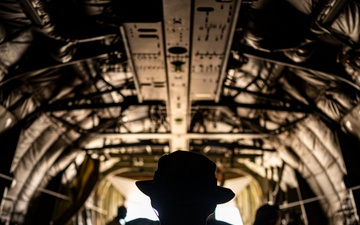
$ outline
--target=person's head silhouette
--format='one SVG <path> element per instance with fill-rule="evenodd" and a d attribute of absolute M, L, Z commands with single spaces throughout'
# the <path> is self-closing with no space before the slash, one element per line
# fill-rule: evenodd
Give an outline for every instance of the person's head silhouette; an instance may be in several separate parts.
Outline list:
<path fill-rule="evenodd" d="M 280 225 L 281 219 L 280 211 L 278 206 L 276 205 L 265 204 L 263 205 L 257 209 L 254 224 L 252 225 Z"/>
<path fill-rule="evenodd" d="M 217 185 L 217 180 L 215 175 L 216 169 L 215 163 L 210 160 L 205 156 L 201 154 L 187 151 L 176 151 L 170 154 L 162 156 L 159 160 L 158 164 L 158 168 L 154 175 L 153 180 L 137 181 L 136 185 L 142 192 L 150 197 L 152 206 L 157 212 L 161 225 L 196 225 L 205 225 L 207 217 L 214 212 L 216 205 L 230 201 L 235 195 L 231 190 Z"/>
<path fill-rule="evenodd" d="M 123 219 L 125 218 L 127 214 L 127 210 L 125 206 L 122 205 L 118 207 L 117 210 L 117 216 L 119 219 Z"/>
<path fill-rule="evenodd" d="M 118 205 L 117 211 L 117 215 L 108 223 L 106 224 L 109 225 L 119 225 L 124 224 L 125 221 L 124 220 L 127 214 L 127 208 L 123 205 L 119 206 Z"/>

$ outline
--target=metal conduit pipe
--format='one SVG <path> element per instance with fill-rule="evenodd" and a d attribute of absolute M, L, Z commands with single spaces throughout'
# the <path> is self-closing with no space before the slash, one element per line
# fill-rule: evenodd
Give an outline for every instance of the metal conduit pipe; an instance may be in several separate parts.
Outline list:
<path fill-rule="evenodd" d="M 251 8 L 256 9 L 264 9 L 262 8 L 268 7 L 269 3 L 270 5 L 272 1 L 272 3 L 275 1 L 269 0 L 261 0 L 257 1 L 253 1 L 251 4 Z"/>
<path fill-rule="evenodd" d="M 0 25 L 0 43 L 1 43 L 5 40 L 6 36 L 6 31 L 3 25 L 1 23 Z"/>
<path fill-rule="evenodd" d="M 311 12 L 309 12 L 309 17 L 313 18 L 311 24 L 309 28 L 309 33 L 304 40 L 304 41 L 297 49 L 286 51 L 285 54 L 288 58 L 292 59 L 295 62 L 303 62 L 307 60 L 312 55 L 311 44 L 317 41 L 317 37 L 323 34 L 325 32 L 318 25 L 328 27 L 333 23 L 340 11 L 343 7 L 347 1 L 345 0 L 330 0 L 328 1 L 323 1 L 316 5 L 316 8 L 313 8 Z"/>
<path fill-rule="evenodd" d="M 46 8 L 46 3 L 41 0 L 19 0 L 24 10 L 30 18 L 33 23 L 41 33 L 50 38 L 53 39 L 55 48 L 52 51 L 52 55 L 56 60 L 64 63 L 70 61 L 76 50 L 75 46 L 77 41 L 71 40 L 62 36 L 56 32 L 55 25 L 52 20 L 52 16 L 48 12 Z"/>
<path fill-rule="evenodd" d="M 83 6 L 86 12 L 90 15 L 96 15 L 104 13 L 104 11 L 106 11 L 108 6 L 111 4 L 112 0 L 78 0 Z"/>
<path fill-rule="evenodd" d="M 0 81 L 2 81 L 8 72 L 8 68 L 15 64 L 22 56 L 28 48 L 33 39 L 33 35 L 31 31 L 28 29 L 21 32 L 20 32 L 11 39 L 9 41 L 3 42 L 0 46 Z M 1 41 L 2 35 L 1 26 L 0 29 L 0 43 Z"/>
<path fill-rule="evenodd" d="M 345 0 L 331 0 L 329 1 L 325 1 L 321 3 L 316 5 L 316 8 L 313 7 L 309 13 L 308 11 L 309 23 L 308 34 L 304 35 L 304 40 L 297 43 L 297 46 L 294 46 L 290 49 L 285 49 L 284 54 L 289 58 L 295 62 L 303 62 L 310 58 L 312 54 L 311 48 L 311 44 L 317 41 L 316 38 L 324 32 L 316 26 L 318 25 L 325 26 L 329 26 L 336 18 L 342 8 L 347 1 Z M 246 33 L 246 38 L 250 45 L 256 48 L 264 51 L 268 51 L 273 50 L 265 43 L 261 43 L 267 34 L 265 33 L 259 33 L 259 29 L 256 27 L 264 25 L 260 20 L 260 24 L 256 24 L 253 29 Z M 284 5 L 277 1 L 262 0 L 251 3 L 251 8 L 255 10 L 254 12 L 260 13 L 268 13 Z M 294 8 L 294 14 L 297 10 L 301 10 L 297 8 L 300 7 L 299 3 L 294 4 L 290 3 Z"/>
<path fill-rule="evenodd" d="M 327 26 L 331 24 L 335 19 L 335 18 L 338 14 L 347 1 L 348 0 L 330 0 L 325 4 L 323 4 L 323 6 L 321 10 L 319 12 L 317 17 L 316 18 L 317 21 L 323 25 Z"/>

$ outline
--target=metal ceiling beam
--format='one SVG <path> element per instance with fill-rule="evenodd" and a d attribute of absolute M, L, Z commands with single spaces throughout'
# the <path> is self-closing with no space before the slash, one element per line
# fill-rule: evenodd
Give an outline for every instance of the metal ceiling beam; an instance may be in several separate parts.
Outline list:
<path fill-rule="evenodd" d="M 191 144 L 191 146 L 196 147 L 204 147 L 208 146 L 212 147 L 213 146 L 220 147 L 224 147 L 230 150 L 238 148 L 240 151 L 240 155 L 242 149 L 246 149 L 257 150 L 267 152 L 275 152 L 276 150 L 277 149 L 272 149 L 259 147 L 254 145 L 246 145 L 235 143 L 227 143 L 213 142 L 209 142 L 211 143 L 195 144 Z"/>
<path fill-rule="evenodd" d="M 259 146 L 249 145 L 245 145 L 234 143 L 223 143 L 217 142 L 215 143 L 194 144 L 190 144 L 191 147 L 205 147 L 210 146 L 210 147 L 214 146 L 219 147 L 224 147 L 230 150 L 233 149 L 237 148 L 239 149 L 240 147 L 240 153 L 235 153 L 237 154 L 241 154 L 242 156 L 241 149 L 246 149 L 257 150 L 267 152 L 275 152 L 276 150 L 277 149 L 272 149 L 257 147 Z M 161 144 L 151 143 L 145 143 L 139 142 L 141 143 L 125 143 L 110 145 L 106 145 L 101 147 L 89 148 L 84 148 L 81 150 L 90 151 L 100 151 L 106 149 L 124 148 L 131 147 L 141 147 L 146 148 L 147 146 L 152 147 L 162 147 L 169 146 L 169 144 L 165 143 Z"/>
<path fill-rule="evenodd" d="M 128 62 L 129 66 L 133 73 L 133 76 L 135 88 L 137 92 L 138 102 L 142 102 L 143 100 L 143 99 L 140 88 L 139 80 L 136 72 L 136 68 L 133 61 L 132 56 L 132 55 L 129 44 L 126 34 L 125 29 L 123 26 L 120 26 L 120 31 L 124 45 L 125 50 L 128 57 Z"/>
<path fill-rule="evenodd" d="M 126 97 L 123 102 L 105 103 L 101 103 L 81 104 L 68 104 L 70 105 L 64 104 L 51 104 L 44 106 L 44 111 L 52 112 L 57 111 L 62 111 L 66 110 L 67 111 L 71 110 L 88 109 L 101 109 L 115 107 L 121 107 L 123 110 L 127 108 L 131 105 L 131 106 L 150 105 L 164 105 L 164 102 L 160 101 L 148 101 L 138 102 L 136 97 L 132 96 L 130 97 Z"/>
<path fill-rule="evenodd" d="M 222 92 L 222 88 L 223 82 L 226 76 L 227 65 L 228 63 L 231 48 L 233 41 L 233 39 L 237 23 L 240 10 L 240 5 L 241 7 L 242 0 L 237 0 L 235 4 L 235 8 L 234 8 L 232 20 L 230 24 L 231 25 L 228 37 L 223 61 L 220 73 L 220 76 L 217 82 L 217 86 L 215 94 L 215 102 L 218 102 L 220 99 L 220 95 Z"/>
<path fill-rule="evenodd" d="M 81 150 L 90 151 L 95 151 L 107 149 L 121 148 L 134 147 L 141 147 L 146 148 L 147 146 L 152 147 L 161 147 L 170 146 L 167 144 L 163 144 L 151 143 L 153 142 L 145 143 L 142 142 L 138 143 L 125 143 L 110 145 L 105 145 L 101 147 L 89 148 L 84 148 Z"/>
<path fill-rule="evenodd" d="M 329 46 L 324 46 L 316 45 L 320 50 L 315 52 L 313 56 L 305 62 L 301 63 L 297 63 L 291 60 L 284 55 L 283 52 L 266 52 L 257 50 L 245 45 L 242 45 L 238 48 L 240 49 L 240 53 L 246 57 L 251 58 L 263 60 L 296 69 L 299 69 L 307 71 L 312 71 L 317 72 L 323 74 L 333 75 L 333 76 L 348 80 L 349 76 L 346 72 L 341 64 L 335 63 L 338 52 L 337 53 L 338 49 L 332 48 Z"/>
<path fill-rule="evenodd" d="M 190 54 L 192 50 L 191 36 L 192 19 L 192 4 L 197 1 L 185 0 L 179 1 L 167 0 L 163 0 L 163 9 L 164 21 L 163 25 L 164 33 L 164 43 L 166 59 L 165 62 L 168 88 L 167 92 L 168 100 L 167 109 L 172 136 L 177 138 L 172 138 L 170 144 L 170 151 L 173 151 L 181 149 L 188 149 L 188 140 L 183 136 L 186 135 L 189 118 L 189 81 L 191 76 L 190 63 Z"/>
<path fill-rule="evenodd" d="M 20 62 L 20 65 L 21 66 L 9 69 L 9 74 L 12 74 L 12 77 L 7 80 L 0 82 L 0 86 L 4 85 L 12 80 L 20 79 L 24 77 L 25 78 L 29 75 L 35 76 L 48 71 L 53 70 L 59 69 L 63 68 L 67 66 L 71 66 L 76 64 L 90 59 L 94 59 L 107 58 L 109 53 L 116 51 L 116 50 L 108 46 L 96 42 L 91 44 L 87 43 L 77 45 L 77 49 L 73 56 L 71 61 L 63 63 L 54 60 L 48 52 L 48 49 L 38 46 L 37 50 L 30 53 L 33 56 L 25 60 Z"/>
<path fill-rule="evenodd" d="M 162 100 L 166 101 L 167 99 L 166 72 L 164 62 L 165 59 L 163 34 L 161 22 L 149 22 L 146 21 L 142 22 L 126 22 L 121 28 L 121 32 L 125 43 L 125 47 L 129 60 L 131 68 L 134 74 L 134 78 L 137 84 L 137 94 L 139 98 L 139 102 L 149 100 Z"/>
<path fill-rule="evenodd" d="M 343 7 L 348 1 L 346 0 L 330 0 L 332 1 L 328 1 L 327 4 L 323 4 L 323 7 L 319 12 L 317 16 L 316 20 L 323 25 L 328 26 L 330 26 L 335 19 L 338 15 L 340 11 Z"/>
<path fill-rule="evenodd" d="M 195 0 L 193 4 L 192 44 L 191 53 L 190 100 L 192 101 L 201 100 L 211 100 L 218 101 L 222 88 L 223 81 L 226 76 L 226 71 L 233 38 L 241 3 L 241 0 L 221 1 Z"/>
<path fill-rule="evenodd" d="M 262 154 L 235 154 L 230 156 L 232 158 L 230 159 L 229 160 L 229 161 L 238 159 L 239 158 L 250 158 L 261 157 L 264 155 Z M 223 159 L 224 155 L 225 154 L 218 153 L 207 153 L 206 156 L 210 158 L 213 157 L 222 157 Z"/>
<path fill-rule="evenodd" d="M 188 139 L 218 139 L 227 140 L 248 139 L 256 139 L 265 138 L 269 136 L 269 134 L 263 133 L 262 134 L 256 133 L 186 133 L 188 134 L 184 134 L 184 137 Z M 142 140 L 153 139 L 170 139 L 175 138 L 178 136 L 176 134 L 166 133 L 97 133 L 94 135 L 98 138 L 107 138 L 126 139 L 130 139 L 130 138 Z"/>
<path fill-rule="evenodd" d="M 229 107 L 234 108 L 239 107 L 243 108 L 256 109 L 268 110 L 281 111 L 295 112 L 308 113 L 310 113 L 314 111 L 309 108 L 311 107 L 307 107 L 301 106 L 302 107 L 293 106 L 293 105 L 289 103 L 282 106 L 273 105 L 269 104 L 256 104 L 240 103 L 236 102 L 231 98 L 223 98 L 217 103 L 216 103 L 212 101 L 198 101 L 193 104 L 193 107 L 202 107 L 206 108 L 207 107 Z"/>
<path fill-rule="evenodd" d="M 100 97 L 105 94 L 109 93 L 116 92 L 122 95 L 121 91 L 123 90 L 130 89 L 134 89 L 133 84 L 132 82 L 128 82 L 120 87 L 116 87 L 108 90 L 91 93 L 69 98 L 65 98 L 57 100 L 50 102 L 51 104 L 62 105 L 66 104 L 64 105 L 76 104 L 77 101 L 84 100 L 84 99 L 88 100 L 93 98 Z M 124 98 L 126 97 L 124 96 L 123 96 Z"/>

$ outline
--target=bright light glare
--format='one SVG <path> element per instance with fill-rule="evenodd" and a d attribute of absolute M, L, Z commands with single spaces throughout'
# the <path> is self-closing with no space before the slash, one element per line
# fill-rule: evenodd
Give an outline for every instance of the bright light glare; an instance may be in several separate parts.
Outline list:
<path fill-rule="evenodd" d="M 145 199 L 145 197 L 141 202 L 137 201 L 127 201 L 127 215 L 125 219 L 127 222 L 138 218 L 146 218 L 152 220 L 158 220 L 158 218 L 152 208 L 150 203 L 150 199 L 149 198 Z"/>
<path fill-rule="evenodd" d="M 126 200 L 124 204 L 127 209 L 127 214 L 124 220 L 127 222 L 134 219 L 141 218 L 146 218 L 152 220 L 158 220 L 158 218 L 153 210 L 151 206 L 150 198 L 141 192 L 136 186 L 134 180 L 126 178 L 114 176 L 109 178 L 110 182 L 119 190 L 119 192 L 126 196 Z"/>
<path fill-rule="evenodd" d="M 234 205 L 230 203 L 225 203 L 227 204 L 221 204 L 217 206 L 215 212 L 215 216 L 216 220 L 224 221 L 225 222 L 236 225 L 243 225 L 243 224 L 240 213 L 237 207 Z"/>

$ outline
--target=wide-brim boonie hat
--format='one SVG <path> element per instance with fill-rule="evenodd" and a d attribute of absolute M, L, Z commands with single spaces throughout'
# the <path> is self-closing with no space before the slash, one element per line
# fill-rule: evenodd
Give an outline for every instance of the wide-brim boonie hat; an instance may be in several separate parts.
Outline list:
<path fill-rule="evenodd" d="M 153 180 L 145 180 L 136 182 L 137 187 L 145 194 L 150 197 L 160 196 L 160 197 L 169 199 L 174 202 L 186 202 L 207 201 L 218 204 L 224 203 L 230 201 L 235 195 L 232 190 L 217 185 L 216 173 L 216 164 L 202 154 L 180 150 L 163 156 L 159 160 L 157 170 L 154 175 Z"/>

